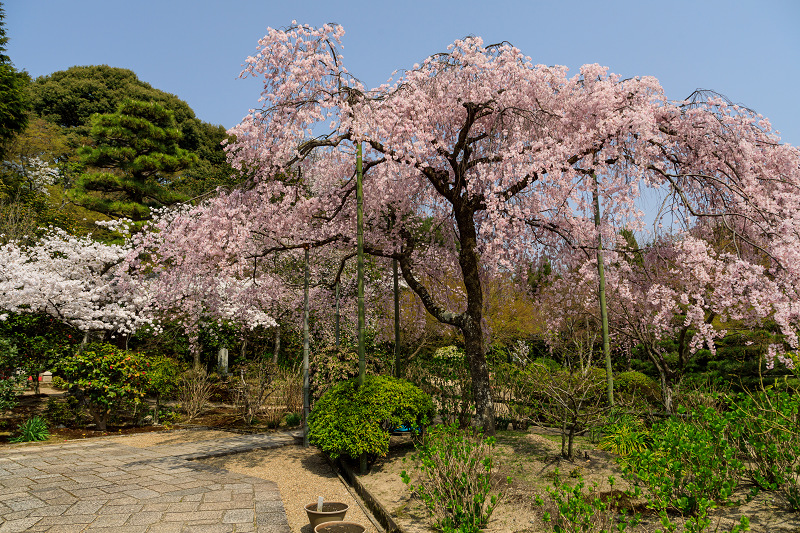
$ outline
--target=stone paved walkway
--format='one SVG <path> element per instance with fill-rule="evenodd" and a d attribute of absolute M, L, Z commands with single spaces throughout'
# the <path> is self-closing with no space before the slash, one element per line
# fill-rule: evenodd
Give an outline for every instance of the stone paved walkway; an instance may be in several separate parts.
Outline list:
<path fill-rule="evenodd" d="M 209 441 L 136 448 L 124 444 L 124 437 L 44 446 L 14 448 L 0 452 L 0 533 L 29 531 L 40 532 L 164 532 L 237 532 L 286 533 L 290 531 L 278 488 L 274 482 L 203 465 L 192 460 L 290 444 L 294 438 L 289 434 L 256 434 L 235 436 Z"/>

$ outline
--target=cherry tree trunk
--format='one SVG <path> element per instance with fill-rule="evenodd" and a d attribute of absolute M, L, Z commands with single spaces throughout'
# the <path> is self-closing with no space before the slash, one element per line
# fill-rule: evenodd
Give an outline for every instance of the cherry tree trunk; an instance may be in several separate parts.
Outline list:
<path fill-rule="evenodd" d="M 473 395 L 475 401 L 477 420 L 486 435 L 495 435 L 495 421 L 493 401 L 491 391 L 488 366 L 483 349 L 483 337 L 480 324 L 472 322 L 462 329 L 465 345 L 465 354 L 468 362 L 472 380 Z"/>
<path fill-rule="evenodd" d="M 674 393 L 678 383 L 673 383 L 671 379 L 667 376 L 665 372 L 659 369 L 659 376 L 664 409 L 669 414 L 673 414 L 674 404 Z"/>
<path fill-rule="evenodd" d="M 276 366 L 278 363 L 279 355 L 281 344 L 281 337 L 280 324 L 275 328 L 274 341 L 274 345 L 273 362 Z"/>
<path fill-rule="evenodd" d="M 484 351 L 484 343 L 482 327 L 483 313 L 483 291 L 479 273 L 480 267 L 480 260 L 477 248 L 477 236 L 472 210 L 455 207 L 460 247 L 459 254 L 459 262 L 463 276 L 468 305 L 459 326 L 464 337 L 465 353 L 470 369 L 477 417 L 480 426 L 487 435 L 495 435 L 495 420 L 488 366 Z"/>

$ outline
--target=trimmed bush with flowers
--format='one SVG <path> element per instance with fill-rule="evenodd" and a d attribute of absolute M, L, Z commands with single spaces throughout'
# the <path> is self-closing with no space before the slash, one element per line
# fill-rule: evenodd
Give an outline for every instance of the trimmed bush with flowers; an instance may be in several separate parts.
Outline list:
<path fill-rule="evenodd" d="M 84 401 L 99 431 L 105 431 L 109 419 L 114 411 L 129 403 L 137 404 L 142 402 L 150 385 L 149 363 L 142 354 L 126 351 L 109 344 L 95 343 L 86 346 L 82 351 L 61 360 L 53 373 L 61 377 L 70 384 L 70 392 Z"/>

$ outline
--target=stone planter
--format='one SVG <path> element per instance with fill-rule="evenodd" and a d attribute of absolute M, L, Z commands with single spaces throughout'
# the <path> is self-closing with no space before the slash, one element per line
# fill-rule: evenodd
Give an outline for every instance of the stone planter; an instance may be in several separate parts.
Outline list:
<path fill-rule="evenodd" d="M 340 502 L 323 502 L 322 511 L 317 511 L 317 502 L 305 505 L 305 509 L 307 514 L 312 528 L 324 523 L 334 521 L 342 521 L 349 507 L 347 504 Z"/>
<path fill-rule="evenodd" d="M 366 528 L 360 524 L 352 522 L 338 521 L 331 522 L 327 522 L 317 525 L 314 529 L 314 533 L 363 533 Z"/>

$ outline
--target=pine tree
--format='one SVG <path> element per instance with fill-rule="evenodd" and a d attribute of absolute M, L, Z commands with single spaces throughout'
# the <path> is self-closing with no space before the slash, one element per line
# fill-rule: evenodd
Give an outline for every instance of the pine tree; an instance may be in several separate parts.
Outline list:
<path fill-rule="evenodd" d="M 28 104 L 26 96 L 26 87 L 29 82 L 29 77 L 26 73 L 17 71 L 6 52 L 7 39 L 4 21 L 5 13 L 0 2 L 0 144 L 0 156 L 4 151 L 4 144 L 26 128 L 28 117 Z"/>
<path fill-rule="evenodd" d="M 126 217 L 136 221 L 147 220 L 150 216 L 150 209 L 184 201 L 185 197 L 170 188 L 174 173 L 186 168 L 198 159 L 196 155 L 177 146 L 182 135 L 176 126 L 173 113 L 157 103 L 124 99 L 113 114 L 97 114 L 92 117 L 91 135 L 95 146 L 80 149 L 81 161 L 93 170 L 80 175 L 71 192 L 72 200 L 83 207 L 115 217 Z"/>

